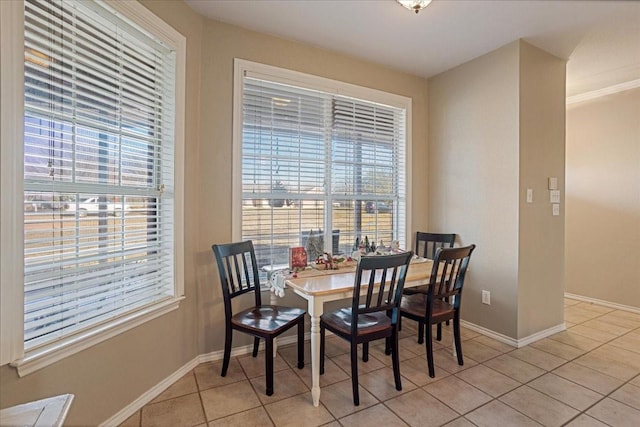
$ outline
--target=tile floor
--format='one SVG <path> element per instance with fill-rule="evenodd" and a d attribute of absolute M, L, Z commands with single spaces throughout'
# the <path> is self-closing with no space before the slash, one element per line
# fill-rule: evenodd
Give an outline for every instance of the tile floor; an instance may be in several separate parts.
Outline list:
<path fill-rule="evenodd" d="M 321 377 L 322 392 L 320 407 L 312 407 L 310 390 L 309 342 L 306 349 L 307 366 L 302 370 L 295 369 L 296 350 L 292 345 L 280 348 L 275 363 L 275 394 L 266 397 L 263 354 L 254 359 L 249 355 L 233 358 L 226 378 L 219 376 L 221 361 L 201 364 L 123 423 L 121 427 L 138 426 L 349 426 L 369 425 L 392 426 L 523 426 L 534 425 L 557 426 L 640 426 L 640 315 L 573 300 L 565 299 L 567 330 L 519 349 L 507 345 L 463 328 L 464 367 L 458 366 L 451 350 L 451 327 L 444 328 L 442 345 L 438 343 L 435 351 L 436 379 L 427 375 L 424 346 L 416 344 L 414 322 L 405 321 L 401 334 L 401 368 L 403 391 L 395 391 L 389 357 L 385 356 L 380 345 L 371 349 L 369 363 L 359 363 L 360 407 L 353 407 L 349 369 L 348 344 L 334 337 L 327 339 L 325 375 Z"/>

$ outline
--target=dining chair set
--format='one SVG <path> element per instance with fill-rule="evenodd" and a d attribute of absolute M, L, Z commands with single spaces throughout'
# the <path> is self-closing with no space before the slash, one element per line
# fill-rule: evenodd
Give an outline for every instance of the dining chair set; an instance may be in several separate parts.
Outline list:
<path fill-rule="evenodd" d="M 385 339 L 385 354 L 391 356 L 396 390 L 402 390 L 400 371 L 398 337 L 402 318 L 415 321 L 419 324 L 418 342 L 426 344 L 427 366 L 430 377 L 435 377 L 433 357 L 432 325 L 437 325 L 436 339 L 441 341 L 441 323 L 451 321 L 458 364 L 463 365 L 460 331 L 460 309 L 463 285 L 470 257 L 476 246 L 454 247 L 455 234 L 438 234 L 417 232 L 415 254 L 434 261 L 428 285 L 404 289 L 407 271 L 414 255 L 413 251 L 389 255 L 362 257 L 357 266 L 352 300 L 349 306 L 323 313 L 320 317 L 320 374 L 324 373 L 325 338 L 327 330 L 350 343 L 351 373 L 354 405 L 359 406 L 358 367 L 358 346 L 362 343 L 362 361 L 367 363 L 369 355 L 369 342 Z M 273 360 L 274 338 L 292 328 L 297 326 L 297 368 L 304 368 L 304 319 L 306 311 L 302 309 L 262 303 L 258 269 L 252 241 L 212 245 L 219 273 L 225 310 L 225 344 L 221 376 L 226 376 L 231 353 L 233 329 L 254 336 L 252 357 L 257 357 L 260 338 L 265 340 L 266 395 L 273 395 Z M 254 294 L 253 306 L 240 310 L 233 310 L 232 299 L 244 294 Z"/>

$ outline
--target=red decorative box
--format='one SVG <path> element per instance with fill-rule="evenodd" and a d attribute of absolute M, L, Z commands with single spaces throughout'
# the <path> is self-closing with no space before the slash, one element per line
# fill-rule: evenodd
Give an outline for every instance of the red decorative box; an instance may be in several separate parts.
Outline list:
<path fill-rule="evenodd" d="M 303 268 L 307 267 L 307 253 L 304 247 L 291 247 L 289 251 L 289 265 L 290 269 Z"/>

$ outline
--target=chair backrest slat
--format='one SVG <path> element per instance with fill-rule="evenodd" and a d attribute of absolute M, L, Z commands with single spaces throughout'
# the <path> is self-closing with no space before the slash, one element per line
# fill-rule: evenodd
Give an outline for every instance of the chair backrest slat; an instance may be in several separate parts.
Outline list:
<path fill-rule="evenodd" d="M 393 323 L 397 322 L 399 305 L 407 271 L 413 252 L 392 255 L 362 257 L 357 268 L 354 285 L 354 292 L 352 302 L 352 334 L 357 333 L 358 315 L 377 312 L 390 312 Z M 365 277 L 364 285 L 367 286 L 365 297 L 361 298 L 361 294 L 363 283 L 363 277 Z"/>
<path fill-rule="evenodd" d="M 438 248 L 444 248 L 453 247 L 455 240 L 456 234 L 448 233 L 438 233 L 416 232 L 415 250 L 415 254 L 424 258 L 433 259 L 435 258 L 435 254 Z"/>
<path fill-rule="evenodd" d="M 255 305 L 261 305 L 260 284 L 260 280 L 252 241 L 245 241 L 234 243 L 216 245 L 212 245 L 212 249 L 216 258 L 220 280 L 222 288 L 225 307 L 225 314 L 231 317 L 231 299 L 244 294 L 253 292 L 254 296 Z"/>
<path fill-rule="evenodd" d="M 475 248 L 475 244 L 470 246 L 455 248 L 440 248 L 436 251 L 427 296 L 427 317 L 430 317 L 430 311 L 432 306 L 431 302 L 440 299 L 453 298 L 453 306 L 459 308 L 463 285 L 471 254 Z"/>

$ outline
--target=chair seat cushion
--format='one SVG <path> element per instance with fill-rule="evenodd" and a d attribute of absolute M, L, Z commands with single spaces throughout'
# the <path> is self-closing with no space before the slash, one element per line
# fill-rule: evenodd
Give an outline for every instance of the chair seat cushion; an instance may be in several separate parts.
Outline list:
<path fill-rule="evenodd" d="M 358 335 L 360 336 L 383 331 L 392 327 L 390 318 L 384 312 L 373 312 L 375 313 L 361 314 L 358 317 Z M 352 320 L 352 313 L 351 308 L 341 308 L 341 309 L 323 314 L 320 318 L 327 328 L 335 332 L 339 332 L 345 335 L 349 335 L 351 330 Z"/>
<path fill-rule="evenodd" d="M 287 329 L 295 323 L 299 317 L 304 316 L 306 311 L 302 309 L 282 306 L 266 305 L 255 306 L 237 313 L 231 317 L 231 321 L 232 325 L 239 326 L 243 329 L 250 329 L 259 332 L 265 332 L 271 334 L 276 334 Z"/>
<path fill-rule="evenodd" d="M 403 289 L 403 294 L 406 295 L 412 295 L 418 293 L 426 294 L 428 291 L 428 286 L 426 285 L 421 285 L 423 286 L 418 286 L 414 287 L 406 288 Z"/>
<path fill-rule="evenodd" d="M 409 314 L 415 317 L 420 317 L 424 318 L 426 314 L 427 295 L 419 293 L 417 294 L 403 296 L 400 305 L 401 312 Z M 438 299 L 433 302 L 432 315 L 433 320 L 453 318 L 455 310 L 452 304 L 439 299 Z"/>

